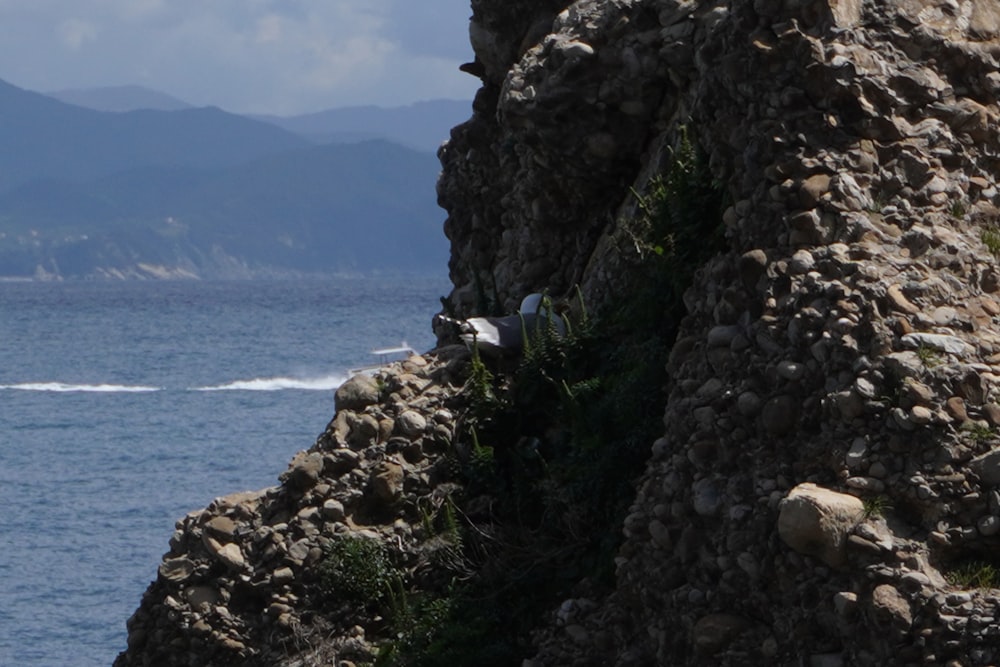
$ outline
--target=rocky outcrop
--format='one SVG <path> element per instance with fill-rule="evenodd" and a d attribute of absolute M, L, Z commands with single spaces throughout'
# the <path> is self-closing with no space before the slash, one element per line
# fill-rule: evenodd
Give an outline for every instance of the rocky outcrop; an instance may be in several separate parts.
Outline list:
<path fill-rule="evenodd" d="M 578 2 L 556 20 L 553 33 L 511 69 L 497 108 L 505 137 L 520 148 L 522 164 L 558 165 L 554 153 L 575 164 L 556 133 L 540 138 L 543 110 L 565 105 L 583 108 L 576 151 L 628 109 L 644 108 L 646 139 L 632 144 L 626 131 L 617 156 L 632 155 L 635 190 L 665 162 L 682 124 L 693 132 L 734 202 L 724 215 L 728 250 L 705 266 L 684 299 L 688 312 L 671 356 L 664 436 L 657 444 L 624 529 L 616 593 L 548 633 L 534 664 L 792 664 L 804 659 L 825 664 L 991 663 L 996 596 L 987 589 L 960 591 L 943 578 L 967 558 L 989 559 L 995 538 L 995 490 L 987 469 L 996 436 L 997 268 L 991 228 L 996 222 L 996 15 L 981 4 L 809 2 Z M 803 482 L 890 508 L 885 525 L 858 520 L 833 554 L 811 540 L 780 540 L 782 500 Z M 620 188 L 615 200 L 599 177 L 603 196 L 621 205 L 578 218 L 574 231 L 601 228 L 584 264 L 571 260 L 554 273 L 556 291 L 577 279 L 593 303 L 608 299 L 628 275 L 613 241 L 631 204 Z M 567 242 L 556 229 L 497 242 L 499 292 L 520 290 L 530 268 L 504 273 L 525 248 Z M 558 87 L 575 70 L 561 50 L 585 51 L 569 44 L 590 44 L 594 52 L 587 74 L 603 87 Z M 659 83 L 663 99 L 650 110 L 645 97 L 599 97 L 634 77 Z M 533 201 L 514 193 L 505 201 L 508 218 L 535 220 Z M 586 180 L 555 167 L 564 190 L 585 189 Z M 525 174 L 518 191 L 527 192 L 539 181 Z"/>
<path fill-rule="evenodd" d="M 987 3 L 835 0 L 585 0 L 543 3 L 474 1 L 471 37 L 478 58 L 466 68 L 484 79 L 470 121 L 456 128 L 440 155 L 444 169 L 438 188 L 452 245 L 450 310 L 459 315 L 514 308 L 524 294 L 543 290 L 562 298 L 579 285 L 587 307 L 599 316 L 630 296 L 638 281 L 634 222 L 686 137 L 699 147 L 730 204 L 724 212 L 725 248 L 702 266 L 682 298 L 686 311 L 670 351 L 663 411 L 646 417 L 662 424 L 623 525 L 612 591 L 585 582 L 538 628 L 529 665 L 987 665 L 1000 661 L 996 548 L 1000 533 L 1000 319 L 1000 287 L 997 174 L 1000 14 Z M 432 503 L 456 480 L 440 470 L 432 443 L 455 431 L 441 410 L 461 414 L 456 367 L 432 359 L 415 386 L 387 402 L 353 404 L 371 388 L 355 387 L 321 444 L 295 463 L 283 486 L 235 506 L 185 518 L 168 559 L 133 623 L 126 664 L 181 664 L 192 655 L 265 655 L 273 633 L 329 622 L 334 655 L 364 661 L 381 626 L 374 616 L 319 614 L 316 600 L 302 600 L 320 547 L 353 530 L 380 534 L 404 569 L 419 572 L 424 541 L 408 503 Z M 172 663 L 143 657 L 173 650 L 189 651 Z M 203 605 L 205 581 L 220 592 Z M 201 621 L 210 629 L 196 638 L 189 629 Z M 408 384 L 398 372 L 384 382 Z"/>
<path fill-rule="evenodd" d="M 468 357 L 467 350 L 458 349 L 410 359 L 381 370 L 375 377 L 357 376 L 338 391 L 338 414 L 312 449 L 297 454 L 277 487 L 225 496 L 179 520 L 168 551 L 138 611 L 129 621 L 128 649 L 114 663 L 119 666 L 222 665 L 304 665 L 368 663 L 378 654 L 377 640 L 386 641 L 385 606 L 378 604 L 382 581 L 367 587 L 342 575 L 344 571 L 356 578 L 367 562 L 330 562 L 331 546 L 370 542 L 381 546 L 361 554 L 368 561 L 379 557 L 410 585 L 426 581 L 427 562 L 452 548 L 448 539 L 433 530 L 433 520 L 458 489 L 444 454 L 451 451 L 456 418 L 448 408 Z"/>
<path fill-rule="evenodd" d="M 688 310 L 671 357 L 664 437 L 658 441 L 624 530 L 616 591 L 605 601 L 569 600 L 563 607 L 591 611 L 558 616 L 533 664 L 876 664 L 933 663 L 990 664 L 996 598 L 987 588 L 963 592 L 942 578 L 970 557 L 992 565 L 997 507 L 991 465 L 996 435 L 997 324 L 996 197 L 998 14 L 982 3 L 854 2 L 600 2 L 580 0 L 555 17 L 551 32 L 512 65 L 492 106 L 458 129 L 443 155 L 442 201 L 449 208 L 455 309 L 471 306 L 484 283 L 506 304 L 524 292 L 546 287 L 558 295 L 577 282 L 594 306 L 620 298 L 630 275 L 620 244 L 624 226 L 651 176 L 665 168 L 682 126 L 693 133 L 734 204 L 724 214 L 728 250 L 705 266 L 684 299 Z M 807 529 L 780 523 L 782 501 L 801 483 L 884 507 L 889 521 L 844 523 L 833 545 L 786 537 Z M 467 135 L 493 135 L 491 159 Z M 491 214 L 464 209 L 469 201 L 484 202 Z"/>

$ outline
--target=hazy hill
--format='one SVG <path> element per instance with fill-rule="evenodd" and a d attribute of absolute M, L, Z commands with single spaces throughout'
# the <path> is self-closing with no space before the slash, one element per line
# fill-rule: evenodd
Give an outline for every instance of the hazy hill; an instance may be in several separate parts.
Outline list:
<path fill-rule="evenodd" d="M 266 123 L 227 113 L 215 108 L 202 108 L 177 111 L 134 111 L 126 113 L 101 112 L 72 105 L 0 81 L 0 192 L 39 179 L 82 181 L 143 165 L 166 165 L 196 167 L 213 167 L 233 165 L 261 156 L 304 146 L 307 142 L 299 136 Z"/>
<path fill-rule="evenodd" d="M 398 107 L 352 106 L 293 116 L 251 115 L 247 117 L 280 127 L 316 143 L 341 143 L 375 139 L 383 139 L 420 150 L 436 151 L 441 142 L 449 137 L 450 129 L 468 119 L 471 114 L 471 101 L 438 99 Z M 139 110 L 173 111 L 193 108 L 189 104 L 167 94 L 137 85 L 55 91 L 47 95 L 64 102 L 94 110 L 123 112 Z"/>
<path fill-rule="evenodd" d="M 101 111 L 124 112 L 143 109 L 148 110 L 173 111 L 194 108 L 192 105 L 167 94 L 137 85 L 124 85 L 107 87 L 71 89 L 49 92 L 45 94 L 65 103 Z"/>
<path fill-rule="evenodd" d="M 471 114 L 471 102 L 459 100 L 433 100 L 416 103 L 408 106 L 386 108 L 371 106 L 346 107 L 291 117 L 265 116 L 252 116 L 321 143 L 353 141 L 371 138 L 382 138 L 417 149 L 435 151 L 442 142 L 449 138 L 450 129 L 468 119 Z"/>
<path fill-rule="evenodd" d="M 32 275 L 40 265 L 45 271 L 66 276 L 136 274 L 138 264 L 154 265 L 201 275 L 247 274 L 280 271 L 318 272 L 417 269 L 438 265 L 447 259 L 447 245 L 441 230 L 442 212 L 436 206 L 434 188 L 438 167 L 435 156 L 384 142 L 365 142 L 356 144 L 318 146 L 266 156 L 238 166 L 223 168 L 142 167 L 106 176 L 91 182 L 36 181 L 0 196 L 0 275 Z"/>

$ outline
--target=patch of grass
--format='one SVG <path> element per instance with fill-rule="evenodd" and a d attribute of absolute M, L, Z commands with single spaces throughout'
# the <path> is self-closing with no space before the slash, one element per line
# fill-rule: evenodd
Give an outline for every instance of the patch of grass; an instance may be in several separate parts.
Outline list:
<path fill-rule="evenodd" d="M 949 208 L 949 212 L 951 216 L 957 219 L 964 218 L 968 210 L 968 203 L 966 199 L 962 198 L 958 198 L 951 201 Z"/>
<path fill-rule="evenodd" d="M 915 351 L 918 358 L 924 366 L 929 369 L 937 366 L 942 363 L 942 355 L 940 351 L 932 347 L 921 344 Z"/>
<path fill-rule="evenodd" d="M 980 238 L 989 251 L 994 257 L 1000 257 L 1000 229 L 993 227 L 987 227 L 981 231 Z"/>
<path fill-rule="evenodd" d="M 983 423 L 970 420 L 963 424 L 961 428 L 962 432 L 968 436 L 973 442 L 980 443 L 986 442 L 992 439 L 995 435 L 994 430 L 989 426 Z"/>
<path fill-rule="evenodd" d="M 1000 570 L 993 564 L 985 560 L 974 559 L 968 560 L 945 572 L 945 578 L 952 585 L 963 589 L 978 588 L 1000 588 Z"/>
<path fill-rule="evenodd" d="M 887 513 L 892 510 L 891 500 L 886 496 L 880 495 L 864 498 L 862 501 L 863 505 L 862 516 L 863 521 L 872 518 L 884 518 Z"/>
<path fill-rule="evenodd" d="M 382 543 L 377 540 L 363 537 L 344 537 L 331 541 L 327 546 L 323 559 L 318 566 L 318 573 L 321 587 L 326 594 L 352 602 L 363 604 L 377 604 L 389 597 L 394 582 L 398 576 Z"/>

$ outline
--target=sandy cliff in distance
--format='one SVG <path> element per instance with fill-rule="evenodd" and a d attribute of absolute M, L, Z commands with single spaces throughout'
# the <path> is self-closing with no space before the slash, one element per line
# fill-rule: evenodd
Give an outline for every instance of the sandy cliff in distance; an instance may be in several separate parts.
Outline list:
<path fill-rule="evenodd" d="M 314 447 L 297 457 L 278 488 L 221 501 L 181 521 L 159 573 L 130 625 L 129 649 L 116 664 L 435 664 L 615 665 L 989 665 L 997 662 L 1000 519 L 1000 288 L 997 172 L 1000 14 L 990 3 L 963 1 L 758 0 L 751 2 L 580 0 L 576 3 L 474 0 L 471 36 L 482 86 L 471 117 L 442 150 L 438 197 L 447 210 L 454 287 L 445 309 L 459 315 L 514 307 L 525 293 L 544 289 L 592 316 L 567 342 L 533 346 L 525 363 L 490 363 L 491 378 L 459 348 L 446 347 L 341 389 L 335 419 Z M 650 407 L 614 423 L 637 402 L 619 386 L 642 365 L 615 362 L 622 350 L 643 350 L 655 372 L 642 395 Z M 604 496 L 601 481 L 634 464 L 635 478 L 625 494 Z M 637 463 L 616 443 L 649 431 Z M 525 629 L 512 598 L 537 602 Z M 552 404 L 532 377 L 560 380 Z M 599 516 L 577 485 L 615 509 Z M 596 560 L 584 568 L 579 552 L 591 549 Z M 647 329 L 640 345 L 628 323 Z"/>

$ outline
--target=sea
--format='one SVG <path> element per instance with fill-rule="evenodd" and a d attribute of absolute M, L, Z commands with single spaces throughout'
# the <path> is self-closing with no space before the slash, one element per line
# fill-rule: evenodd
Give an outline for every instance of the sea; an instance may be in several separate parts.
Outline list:
<path fill-rule="evenodd" d="M 432 347 L 431 319 L 450 286 L 443 274 L 247 281 L 0 282 L 0 667 L 108 666 L 126 645 L 126 622 L 154 577 L 177 519 L 225 494 L 274 486 L 295 452 L 311 446 L 333 416 L 333 394 L 351 369 L 378 361 L 370 350 L 407 344 L 421 352 Z"/>

